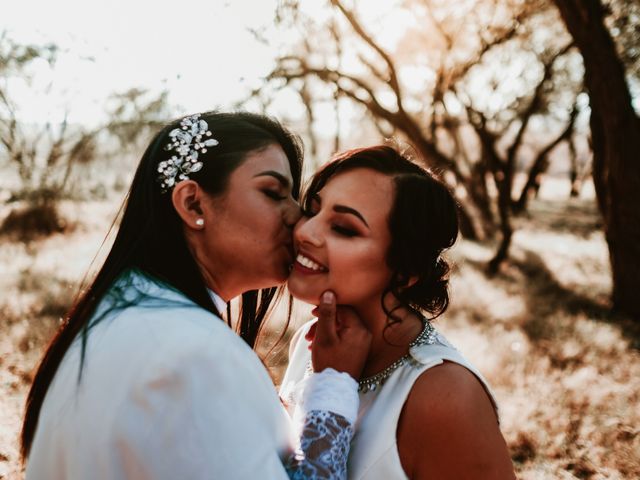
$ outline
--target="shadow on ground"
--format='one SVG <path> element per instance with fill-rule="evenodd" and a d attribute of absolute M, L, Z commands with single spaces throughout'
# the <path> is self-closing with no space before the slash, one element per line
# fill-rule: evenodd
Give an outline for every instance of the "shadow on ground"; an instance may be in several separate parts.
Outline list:
<path fill-rule="evenodd" d="M 562 323 L 561 319 L 581 314 L 593 321 L 615 325 L 629 342 L 632 349 L 640 350 L 640 323 L 625 315 L 613 311 L 607 298 L 595 298 L 566 287 L 559 282 L 553 272 L 549 269 L 540 255 L 530 250 L 522 249 L 523 259 L 508 259 L 509 267 L 492 276 L 488 273 L 486 263 L 467 259 L 466 263 L 484 274 L 493 281 L 505 283 L 526 281 L 527 288 L 522 289 L 528 312 L 519 322 L 523 330 L 534 345 L 556 338 L 571 334 L 571 325 Z"/>

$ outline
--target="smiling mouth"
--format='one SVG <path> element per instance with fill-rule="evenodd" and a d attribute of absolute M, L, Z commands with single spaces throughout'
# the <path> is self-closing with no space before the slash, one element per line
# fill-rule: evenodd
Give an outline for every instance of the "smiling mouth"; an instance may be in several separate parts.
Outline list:
<path fill-rule="evenodd" d="M 323 273 L 328 271 L 328 269 L 314 260 L 308 257 L 301 253 L 298 253 L 296 257 L 294 267 L 302 271 L 310 273 Z"/>

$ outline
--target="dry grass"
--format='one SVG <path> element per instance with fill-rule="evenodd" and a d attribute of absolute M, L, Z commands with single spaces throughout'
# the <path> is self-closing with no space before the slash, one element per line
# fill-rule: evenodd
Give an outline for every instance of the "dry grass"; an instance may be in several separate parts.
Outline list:
<path fill-rule="evenodd" d="M 607 294 L 610 288 L 607 249 L 602 234 L 598 229 L 598 216 L 592 201 L 534 201 L 529 218 L 519 219 L 511 261 L 494 279 L 486 276 L 483 269 L 492 252 L 490 247 L 463 241 L 455 249 L 452 306 L 437 326 L 483 371 L 493 387 L 501 407 L 501 422 L 520 479 L 605 479 L 640 478 L 640 337 L 638 324 L 609 314 Z M 22 406 L 33 368 L 59 318 L 75 293 L 75 286 L 87 268 L 117 207 L 115 202 L 63 204 L 64 215 L 79 226 L 74 231 L 24 243 L 0 237 L 0 260 L 3 266 L 0 283 L 3 293 L 0 305 L 0 479 L 21 479 L 17 442 Z M 282 354 L 273 358 L 276 379 L 281 373 Z"/>
<path fill-rule="evenodd" d="M 24 400 L 33 370 L 44 348 L 56 328 L 61 317 L 75 296 L 78 282 L 82 278 L 99 246 L 117 207 L 114 202 L 76 204 L 68 202 L 61 204 L 62 215 L 78 227 L 68 234 L 59 233 L 44 238 L 36 235 L 27 241 L 17 241 L 14 235 L 0 235 L 0 290 L 3 294 L 0 298 L 0 479 L 21 479 L 17 442 Z M 9 216 L 8 207 L 0 212 L 0 219 Z"/>
<path fill-rule="evenodd" d="M 530 218 L 519 220 L 519 228 L 514 238 L 513 259 L 495 278 L 489 279 L 483 274 L 484 264 L 492 252 L 484 246 L 463 242 L 456 252 L 459 267 L 454 277 L 452 308 L 440 322 L 440 327 L 487 376 L 499 400 L 503 428 L 520 479 L 577 478 L 597 479 L 640 478 L 640 325 L 609 313 L 608 296 L 610 285 L 608 254 L 602 233 L 598 229 L 598 216 L 593 203 L 581 201 L 558 203 L 538 201 L 532 205 Z"/>

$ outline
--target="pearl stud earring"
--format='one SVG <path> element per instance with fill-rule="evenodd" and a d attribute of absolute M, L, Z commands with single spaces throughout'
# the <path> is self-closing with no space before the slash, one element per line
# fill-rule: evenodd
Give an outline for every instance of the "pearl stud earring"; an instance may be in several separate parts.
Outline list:
<path fill-rule="evenodd" d="M 198 218 L 195 222 L 196 225 L 199 226 L 203 226 L 204 224 L 204 219 L 202 218 Z"/>

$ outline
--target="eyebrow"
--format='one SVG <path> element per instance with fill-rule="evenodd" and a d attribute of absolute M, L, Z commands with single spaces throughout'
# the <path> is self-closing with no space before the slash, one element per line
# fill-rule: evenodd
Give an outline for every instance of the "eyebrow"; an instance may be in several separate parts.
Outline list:
<path fill-rule="evenodd" d="M 333 210 L 338 213 L 342 213 L 349 214 L 353 215 L 360 219 L 367 227 L 368 228 L 370 228 L 368 224 L 360 212 L 350 207 L 342 205 L 334 205 Z"/>
<path fill-rule="evenodd" d="M 354 209 L 350 207 L 343 205 L 338 204 L 333 206 L 333 211 L 340 213 L 350 214 L 355 216 L 361 220 L 365 225 L 366 227 L 370 229 L 369 225 L 361 213 Z M 312 196 L 311 200 L 322 204 L 320 195 L 317 193 Z"/>
<path fill-rule="evenodd" d="M 254 178 L 262 176 L 270 176 L 274 178 L 280 182 L 284 188 L 289 187 L 291 184 L 290 180 L 287 177 L 280 173 L 276 171 L 270 170 L 266 171 L 264 171 L 254 175 Z"/>

